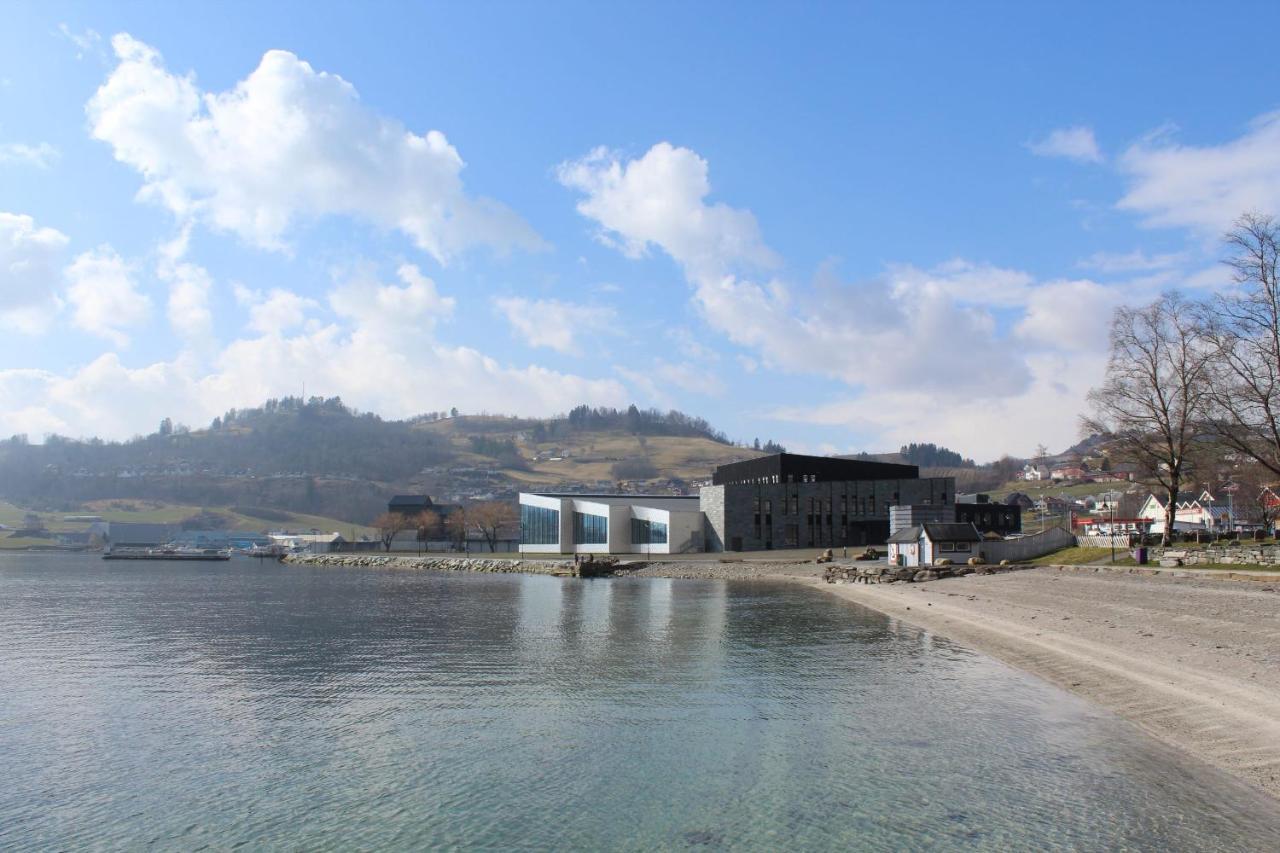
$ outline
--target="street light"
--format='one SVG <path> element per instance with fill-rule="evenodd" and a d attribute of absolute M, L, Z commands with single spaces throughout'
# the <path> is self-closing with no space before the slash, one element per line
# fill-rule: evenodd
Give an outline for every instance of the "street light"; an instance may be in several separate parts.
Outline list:
<path fill-rule="evenodd" d="M 1116 534 L 1115 525 L 1115 510 L 1116 512 L 1115 498 L 1116 492 L 1112 489 L 1108 494 L 1108 501 L 1110 505 L 1111 522 L 1109 531 L 1111 544 L 1111 563 L 1115 563 L 1116 557 L 1115 550 L 1115 538 Z"/>

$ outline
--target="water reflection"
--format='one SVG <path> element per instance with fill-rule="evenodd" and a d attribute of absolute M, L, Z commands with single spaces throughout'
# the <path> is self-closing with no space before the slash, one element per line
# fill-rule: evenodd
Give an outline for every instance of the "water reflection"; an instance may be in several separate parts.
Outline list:
<path fill-rule="evenodd" d="M 216 567 L 111 564 L 65 557 L 0 559 L 0 747 L 7 783 L 0 787 L 0 846 L 262 846 L 328 849 L 430 846 L 621 849 L 721 846 L 742 849 L 966 847 L 976 849 L 1273 849 L 1279 845 L 1277 806 L 1137 735 L 1128 725 L 985 658 L 811 590 L 783 586 L 629 579 L 595 580 L 294 568 L 241 563 Z"/>

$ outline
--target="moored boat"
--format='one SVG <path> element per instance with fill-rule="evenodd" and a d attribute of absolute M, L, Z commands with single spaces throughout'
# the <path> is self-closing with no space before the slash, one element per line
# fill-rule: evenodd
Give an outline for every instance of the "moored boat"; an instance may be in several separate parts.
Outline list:
<path fill-rule="evenodd" d="M 167 545 L 154 548 L 112 548 L 103 553 L 103 560 L 157 560 L 180 561 L 226 561 L 230 559 L 230 550 Z"/>

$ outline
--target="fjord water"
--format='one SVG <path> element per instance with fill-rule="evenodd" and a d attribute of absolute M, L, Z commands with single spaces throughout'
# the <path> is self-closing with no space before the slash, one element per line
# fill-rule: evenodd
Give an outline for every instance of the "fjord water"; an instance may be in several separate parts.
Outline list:
<path fill-rule="evenodd" d="M 0 566 L 0 848 L 254 848 L 727 849 L 1280 849 L 1280 807 L 1147 739 L 1127 724 L 989 659 L 812 590 L 794 586 L 646 579 L 587 580 L 297 567 L 243 560 L 219 564 L 109 563 L 84 555 L 6 555 Z"/>

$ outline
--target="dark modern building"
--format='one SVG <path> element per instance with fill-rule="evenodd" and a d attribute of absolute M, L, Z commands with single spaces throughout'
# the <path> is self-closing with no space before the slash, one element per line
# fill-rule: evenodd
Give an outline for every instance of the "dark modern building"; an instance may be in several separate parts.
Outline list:
<path fill-rule="evenodd" d="M 388 512 L 409 517 L 415 517 L 426 511 L 435 512 L 443 523 L 450 513 L 457 509 L 457 505 L 435 503 L 429 495 L 396 495 L 388 503 Z"/>
<path fill-rule="evenodd" d="M 959 523 L 972 523 L 980 533 L 995 533 L 1003 536 L 1013 533 L 1019 533 L 1022 529 L 1022 512 L 1020 506 L 992 502 L 987 494 L 964 495 L 956 500 L 954 520 Z"/>
<path fill-rule="evenodd" d="M 741 551 L 786 548 L 859 546 L 884 543 L 890 534 L 890 506 L 903 505 L 951 507 L 955 503 L 954 478 L 920 478 L 918 466 L 783 453 L 720 466 L 713 474 L 712 485 L 701 489 L 700 508 L 705 517 L 705 542 L 707 551 Z"/>

